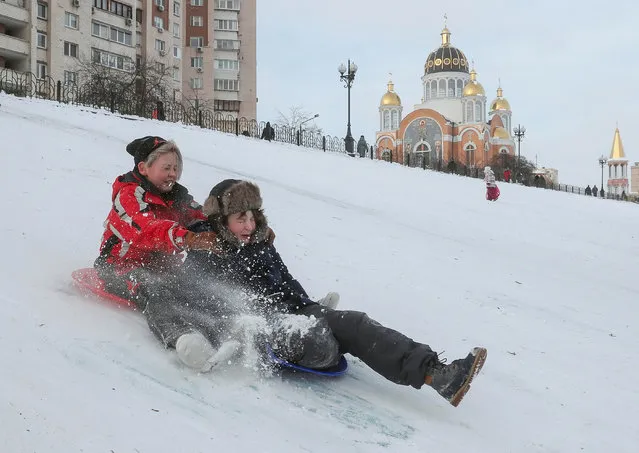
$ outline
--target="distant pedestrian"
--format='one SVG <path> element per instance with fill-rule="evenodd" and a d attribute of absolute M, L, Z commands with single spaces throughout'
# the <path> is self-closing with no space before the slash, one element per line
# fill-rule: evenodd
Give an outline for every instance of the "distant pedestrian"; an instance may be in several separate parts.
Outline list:
<path fill-rule="evenodd" d="M 274 129 L 271 125 L 270 122 L 267 122 L 262 132 L 261 139 L 264 139 L 270 141 L 274 139 L 275 137 L 275 133 Z"/>
<path fill-rule="evenodd" d="M 592 189 L 592 194 L 595 198 L 596 197 L 598 196 L 598 189 L 596 185 L 594 185 Z"/>
<path fill-rule="evenodd" d="M 508 183 L 510 182 L 511 176 L 511 171 L 508 167 L 503 173 L 504 181 Z"/>
<path fill-rule="evenodd" d="M 486 199 L 489 201 L 495 201 L 499 198 L 500 192 L 496 184 L 494 172 L 492 171 L 491 167 L 487 166 L 484 169 L 484 180 L 486 184 Z"/>
<path fill-rule="evenodd" d="M 156 105 L 157 113 L 157 119 L 161 121 L 165 121 L 166 117 L 165 116 L 164 106 L 162 101 L 157 101 Z"/>
<path fill-rule="evenodd" d="M 592 190 L 589 185 L 588 185 L 585 190 L 585 195 L 590 196 L 592 195 Z"/>

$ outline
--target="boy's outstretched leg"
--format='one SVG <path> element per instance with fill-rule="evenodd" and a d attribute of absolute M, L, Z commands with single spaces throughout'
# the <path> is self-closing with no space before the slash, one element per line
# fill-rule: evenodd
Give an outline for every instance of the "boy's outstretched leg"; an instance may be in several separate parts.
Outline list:
<path fill-rule="evenodd" d="M 469 389 L 472 381 L 482 368 L 487 356 L 487 350 L 484 348 L 476 347 L 470 352 L 466 358 L 456 360 L 447 365 L 438 360 L 427 373 L 425 383 L 430 386 L 454 406 L 457 407 Z"/>

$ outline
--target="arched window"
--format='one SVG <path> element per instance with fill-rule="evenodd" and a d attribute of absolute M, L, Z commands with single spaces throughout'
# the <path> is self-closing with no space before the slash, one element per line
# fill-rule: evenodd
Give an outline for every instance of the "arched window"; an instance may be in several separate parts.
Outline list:
<path fill-rule="evenodd" d="M 474 145 L 469 143 L 464 148 L 466 156 L 466 166 L 470 168 L 475 166 L 475 153 L 476 149 Z"/>
<path fill-rule="evenodd" d="M 475 121 L 477 122 L 481 122 L 482 120 L 482 105 L 480 101 L 476 101 L 478 102 L 475 102 Z"/>
<path fill-rule="evenodd" d="M 433 99 L 437 98 L 437 81 L 432 81 L 430 82 L 431 92 L 431 98 Z"/>
<path fill-rule="evenodd" d="M 390 117 L 390 113 L 387 109 L 383 114 L 383 130 L 389 130 L 391 127 Z"/>
<path fill-rule="evenodd" d="M 453 79 L 449 79 L 448 82 L 448 96 L 451 97 L 455 97 L 455 80 Z"/>
<path fill-rule="evenodd" d="M 466 122 L 472 122 L 473 118 L 473 103 L 474 102 L 468 101 L 466 103 Z"/>
<path fill-rule="evenodd" d="M 417 167 L 424 168 L 430 167 L 431 163 L 431 156 L 430 147 L 428 143 L 423 141 L 419 141 L 415 147 L 413 153 L 414 151 L 415 159 L 411 163 L 413 167 Z"/>
<path fill-rule="evenodd" d="M 460 79 L 458 79 L 456 83 L 457 85 L 456 97 L 460 97 L 462 96 L 463 86 L 463 81 Z"/>
<path fill-rule="evenodd" d="M 430 83 L 427 83 L 424 92 L 425 90 L 425 99 L 426 101 L 430 100 L 431 96 L 430 85 Z"/>
<path fill-rule="evenodd" d="M 507 115 L 503 114 L 504 115 L 500 115 L 500 119 L 501 118 L 504 125 L 504 128 L 508 131 L 510 131 L 510 126 Z"/>
<path fill-rule="evenodd" d="M 446 80 L 442 79 L 440 81 L 439 79 L 438 92 L 438 96 L 442 98 L 446 97 Z"/>
<path fill-rule="evenodd" d="M 399 114 L 398 110 L 393 110 L 391 114 L 392 120 L 392 129 L 398 129 L 399 127 Z"/>

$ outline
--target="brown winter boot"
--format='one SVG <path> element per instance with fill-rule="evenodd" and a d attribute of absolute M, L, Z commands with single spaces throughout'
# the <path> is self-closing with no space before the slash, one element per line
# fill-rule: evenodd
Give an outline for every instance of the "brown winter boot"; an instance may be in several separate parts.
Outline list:
<path fill-rule="evenodd" d="M 485 348 L 477 347 L 470 352 L 466 358 L 453 361 L 451 364 L 447 365 L 439 361 L 436 362 L 429 371 L 425 379 L 425 383 L 433 388 L 443 397 L 455 407 L 457 407 L 469 389 L 473 379 L 479 372 L 483 366 L 487 356 L 487 351 Z"/>

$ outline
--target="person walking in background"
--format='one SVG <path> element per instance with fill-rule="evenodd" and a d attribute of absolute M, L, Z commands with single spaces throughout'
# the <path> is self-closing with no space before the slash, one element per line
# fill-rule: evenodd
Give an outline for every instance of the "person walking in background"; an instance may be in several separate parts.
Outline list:
<path fill-rule="evenodd" d="M 262 132 L 261 139 L 264 139 L 270 141 L 274 139 L 275 137 L 275 133 L 274 129 L 271 125 L 270 122 L 267 122 Z"/>
<path fill-rule="evenodd" d="M 592 195 L 592 190 L 589 185 L 588 185 L 585 190 L 585 195 L 590 196 Z"/>
<path fill-rule="evenodd" d="M 486 199 L 489 201 L 495 201 L 499 198 L 500 192 L 496 184 L 494 172 L 492 171 L 491 167 L 487 166 L 484 169 L 484 180 L 486 184 Z"/>
<path fill-rule="evenodd" d="M 508 168 L 506 168 L 503 173 L 504 181 L 508 183 L 510 182 L 511 174 L 511 170 Z"/>
<path fill-rule="evenodd" d="M 592 194 L 595 198 L 596 197 L 598 196 L 598 189 L 596 185 L 594 185 L 592 189 Z"/>

